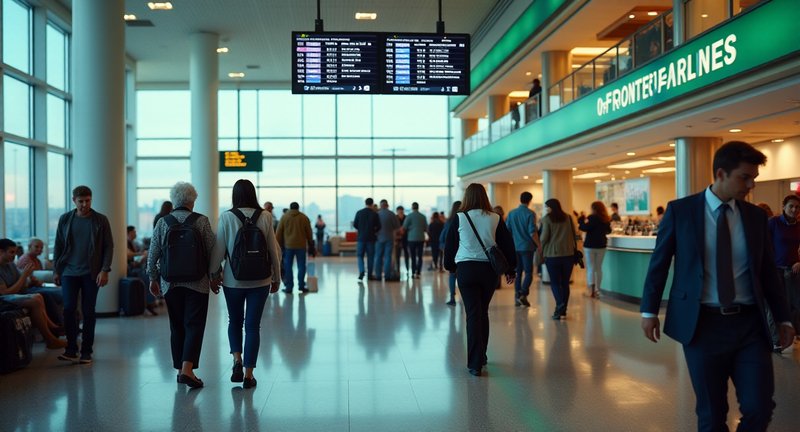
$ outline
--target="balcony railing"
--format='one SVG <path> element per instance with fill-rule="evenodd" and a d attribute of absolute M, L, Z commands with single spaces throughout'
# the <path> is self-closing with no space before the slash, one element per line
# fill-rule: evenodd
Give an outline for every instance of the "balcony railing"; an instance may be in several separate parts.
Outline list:
<path fill-rule="evenodd" d="M 464 140 L 464 154 L 470 153 L 477 150 L 510 134 L 516 130 L 535 121 L 539 118 L 541 113 L 540 100 L 540 94 L 538 94 L 517 105 L 507 113 L 493 122 L 489 128 L 479 131 L 475 134 Z M 491 129 L 491 135 L 488 133 Z"/>
<path fill-rule="evenodd" d="M 590 93 L 669 51 L 673 48 L 673 16 L 671 10 L 662 14 L 630 36 L 582 66 L 566 77 L 549 88 L 548 93 L 550 105 L 549 111 L 553 112 L 566 105 Z"/>

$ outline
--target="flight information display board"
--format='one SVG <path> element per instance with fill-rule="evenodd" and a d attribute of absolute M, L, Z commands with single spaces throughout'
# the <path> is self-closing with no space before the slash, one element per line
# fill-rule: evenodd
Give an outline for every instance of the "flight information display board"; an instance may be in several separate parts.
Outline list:
<path fill-rule="evenodd" d="M 293 32 L 293 73 L 292 92 L 296 94 L 362 94 L 379 93 L 380 81 L 381 56 L 380 35 L 375 33 L 329 33 Z"/>
<path fill-rule="evenodd" d="M 223 172 L 230 171 L 257 172 L 263 171 L 263 153 L 260 151 L 219 151 L 219 170 Z"/>
<path fill-rule="evenodd" d="M 398 34 L 386 33 L 384 37 L 384 69 L 383 94 L 430 94 L 469 95 L 470 50 L 468 34 Z"/>

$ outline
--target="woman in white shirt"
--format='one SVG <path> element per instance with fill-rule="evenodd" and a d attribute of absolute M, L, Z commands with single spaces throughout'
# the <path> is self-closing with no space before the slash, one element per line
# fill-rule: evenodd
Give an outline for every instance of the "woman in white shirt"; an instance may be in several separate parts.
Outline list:
<path fill-rule="evenodd" d="M 468 351 L 467 367 L 471 375 L 480 376 L 487 361 L 486 355 L 489 335 L 489 323 L 488 310 L 494 291 L 500 284 L 500 275 L 496 274 L 491 265 L 484 249 L 476 236 L 476 230 L 486 248 L 496 245 L 507 259 L 510 269 L 506 276 L 508 283 L 512 283 L 515 277 L 516 255 L 513 240 L 509 231 L 499 215 L 494 213 L 483 185 L 473 183 L 467 187 L 457 218 L 454 218 L 448 231 L 445 243 L 444 265 L 447 270 L 456 273 L 459 288 L 466 312 Z M 471 225 L 469 219 L 475 225 L 474 231 Z"/>
<path fill-rule="evenodd" d="M 222 281 L 229 317 L 228 334 L 231 353 L 234 359 L 231 378 L 231 382 L 242 382 L 244 388 L 256 387 L 256 380 L 253 375 L 260 344 L 260 324 L 266 300 L 269 294 L 277 291 L 280 283 L 280 249 L 273 230 L 272 215 L 260 207 L 253 184 L 249 180 L 240 179 L 235 183 L 232 193 L 232 209 L 220 215 L 215 245 L 212 251 L 209 270 L 211 274 L 219 274 L 222 259 L 226 260 Z M 263 264 L 237 258 L 236 247 L 237 235 L 242 239 L 244 235 L 239 233 L 245 222 L 254 224 L 265 238 L 264 250 L 259 254 L 260 247 L 256 247 L 248 241 L 247 253 L 263 258 Z M 242 331 L 243 326 L 246 334 L 243 348 Z M 240 271 L 238 280 L 235 271 Z"/>

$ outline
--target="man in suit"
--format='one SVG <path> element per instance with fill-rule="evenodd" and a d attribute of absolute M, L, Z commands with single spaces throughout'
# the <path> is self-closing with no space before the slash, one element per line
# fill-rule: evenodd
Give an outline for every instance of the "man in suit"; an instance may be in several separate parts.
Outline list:
<path fill-rule="evenodd" d="M 765 303 L 769 306 L 780 329 L 780 343 L 785 347 L 791 343 L 795 332 L 790 322 L 787 304 L 774 268 L 773 249 L 767 230 L 767 216 L 761 209 L 742 200 L 754 188 L 759 166 L 765 164 L 766 156 L 748 144 L 734 141 L 719 147 L 713 160 L 714 183 L 703 192 L 670 202 L 659 227 L 657 242 L 650 263 L 641 303 L 642 327 L 647 338 L 656 343 L 660 337 L 659 309 L 670 267 L 674 259 L 674 275 L 665 318 L 664 333 L 681 343 L 697 400 L 698 431 L 727 431 L 727 383 L 729 378 L 734 382 L 742 416 L 737 431 L 764 431 L 769 424 L 775 404 L 773 400 L 774 378 L 771 354 L 771 338 L 765 315 Z"/>

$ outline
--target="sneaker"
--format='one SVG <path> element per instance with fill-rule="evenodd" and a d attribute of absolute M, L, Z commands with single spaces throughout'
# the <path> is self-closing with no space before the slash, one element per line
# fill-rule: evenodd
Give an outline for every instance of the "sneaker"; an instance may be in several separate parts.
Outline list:
<path fill-rule="evenodd" d="M 255 387 L 257 385 L 257 381 L 254 376 L 253 378 L 244 378 L 243 383 L 243 388 L 247 389 Z"/>
<path fill-rule="evenodd" d="M 365 273 L 364 272 L 360 272 L 358 278 L 359 280 L 363 280 L 363 279 L 365 275 Z"/>
<path fill-rule="evenodd" d="M 307 288 L 301 288 L 298 290 L 300 294 L 305 294 L 309 293 L 309 289 Z"/>
<path fill-rule="evenodd" d="M 523 305 L 523 304 L 520 297 L 515 296 L 515 301 L 514 305 L 518 307 Z"/>
<path fill-rule="evenodd" d="M 81 354 L 81 355 L 78 362 L 81 364 L 90 364 L 93 362 L 91 354 Z"/>
<path fill-rule="evenodd" d="M 57 357 L 59 361 L 60 360 L 63 361 L 67 361 L 75 363 L 79 363 L 79 357 L 77 353 L 73 353 L 67 352 L 65 350 L 65 352 Z"/>
<path fill-rule="evenodd" d="M 531 306 L 528 300 L 527 301 L 527 296 L 523 296 L 525 295 L 519 297 L 519 301 L 522 305 L 526 307 L 530 307 Z"/>
<path fill-rule="evenodd" d="M 447 302 L 445 303 L 449 306 L 455 306 L 456 304 L 455 300 L 452 298 Z"/>
<path fill-rule="evenodd" d="M 290 288 L 281 289 L 283 290 L 281 291 L 287 294 L 292 294 L 292 289 Z"/>
<path fill-rule="evenodd" d="M 244 378 L 243 366 L 241 362 L 235 361 L 232 368 L 231 382 L 243 382 Z"/>

